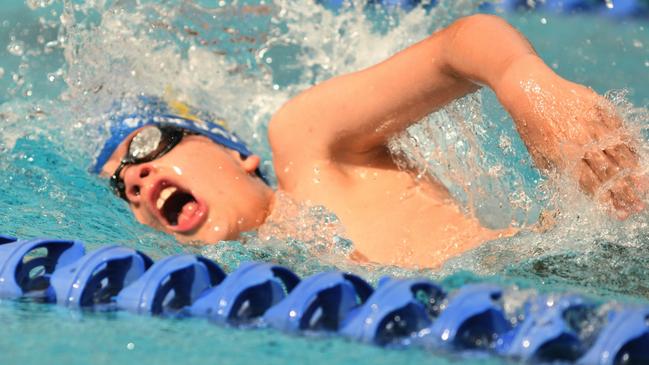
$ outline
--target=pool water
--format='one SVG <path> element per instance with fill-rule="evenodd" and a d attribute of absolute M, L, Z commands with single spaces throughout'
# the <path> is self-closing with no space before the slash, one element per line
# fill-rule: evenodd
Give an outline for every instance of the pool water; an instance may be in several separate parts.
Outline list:
<path fill-rule="evenodd" d="M 277 226 L 262 227 L 262 233 L 211 247 L 182 246 L 169 237 L 134 222 L 124 204 L 112 196 L 104 181 L 86 172 L 100 137 L 98 130 L 112 101 L 127 93 L 171 94 L 223 116 L 265 159 L 263 169 L 273 177 L 269 148 L 265 139 L 265 122 L 287 98 L 315 82 L 377 62 L 456 18 L 476 12 L 479 1 L 443 1 L 427 13 L 419 8 L 407 13 L 355 6 L 331 10 L 309 2 L 217 1 L 91 1 L 13 0 L 5 2 L 0 17 L 0 210 L 0 232 L 21 237 L 49 236 L 82 239 L 90 249 L 113 243 L 138 248 L 156 259 L 179 252 L 202 253 L 230 270 L 249 259 L 279 262 L 304 275 L 331 268 L 355 271 L 374 282 L 383 274 L 430 277 L 451 290 L 469 282 L 492 282 L 528 292 L 572 291 L 603 301 L 646 302 L 649 298 L 649 242 L 646 213 L 620 223 L 607 215 L 560 178 L 544 177 L 534 168 L 510 121 L 489 90 L 471 95 L 436 113 L 394 140 L 391 147 L 411 167 L 428 171 L 445 183 L 457 199 L 489 226 L 517 225 L 525 228 L 519 236 L 490 243 L 454 259 L 438 270 L 408 270 L 389 267 L 359 266 L 345 259 L 352 246 L 334 217 L 321 207 L 309 207 L 284 199 L 300 213 L 288 222 L 305 227 L 299 236 L 285 236 Z M 0 301 L 0 364 L 200 363 L 217 361 L 224 364 L 305 362 L 319 363 L 500 363 L 504 360 L 482 354 L 453 354 L 410 349 L 386 349 L 354 343 L 337 337 L 289 336 L 271 330 L 223 328 L 196 319 L 176 320 L 143 317 L 122 313 L 100 314 L 74 312 L 51 306 L 19 301 Z M 649 97 L 649 22 L 641 19 L 612 21 L 591 16 L 562 16 L 543 12 L 506 15 L 532 42 L 542 58 L 561 75 L 607 94 L 639 138 L 646 137 Z M 543 234 L 532 228 L 542 212 L 555 212 L 555 225 Z"/>

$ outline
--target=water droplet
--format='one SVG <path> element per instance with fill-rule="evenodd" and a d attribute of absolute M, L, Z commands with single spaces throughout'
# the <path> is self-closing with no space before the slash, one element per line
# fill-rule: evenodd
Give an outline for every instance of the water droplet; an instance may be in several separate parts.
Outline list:
<path fill-rule="evenodd" d="M 24 84 L 24 80 L 22 76 L 16 73 L 13 73 L 12 75 L 12 79 L 16 85 L 20 86 Z"/>
<path fill-rule="evenodd" d="M 621 362 L 623 364 L 628 363 L 628 362 L 630 358 L 630 354 L 625 352 L 622 357 Z"/>
<path fill-rule="evenodd" d="M 269 64 L 273 62 L 272 58 L 271 57 L 267 57 L 265 60 L 265 62 Z"/>
<path fill-rule="evenodd" d="M 649 67 L 649 60 L 647 61 L 644 62 L 645 67 Z M 1 77 L 1 73 L 0 71 L 0 75 Z"/>
<path fill-rule="evenodd" d="M 0 69 L 0 78 L 2 78 L 4 76 L 5 72 L 5 71 L 1 66 Z M 647 65 L 647 63 L 644 64 Z"/>
<path fill-rule="evenodd" d="M 50 72 L 47 76 L 47 78 L 50 82 L 54 82 L 56 79 L 56 78 L 55 74 L 51 73 Z"/>
<path fill-rule="evenodd" d="M 441 338 L 443 341 L 447 341 L 448 340 L 450 335 L 450 331 L 447 329 L 445 329 L 441 336 Z"/>
<path fill-rule="evenodd" d="M 7 51 L 11 54 L 17 56 L 22 56 L 24 52 L 24 43 L 20 41 L 11 41 L 7 46 Z"/>
<path fill-rule="evenodd" d="M 634 39 L 632 43 L 635 48 L 641 48 L 643 47 L 643 43 L 640 40 Z"/>
<path fill-rule="evenodd" d="M 544 17 L 540 19 L 541 24 L 545 24 L 544 25 L 548 23 L 548 22 L 547 18 Z"/>
<path fill-rule="evenodd" d="M 25 4 L 33 10 L 34 10 L 38 8 L 44 8 L 50 6 L 53 2 L 53 0 L 27 0 Z"/>
<path fill-rule="evenodd" d="M 613 9 L 614 7 L 614 5 L 613 0 L 605 0 L 606 4 L 606 7 L 609 9 Z"/>
<path fill-rule="evenodd" d="M 63 13 L 59 18 L 61 23 L 64 27 L 68 26 L 72 26 L 74 23 L 74 17 L 66 13 Z"/>
<path fill-rule="evenodd" d="M 135 344 L 131 342 L 129 342 L 126 346 L 127 349 L 129 350 L 133 350 L 135 348 Z"/>
<path fill-rule="evenodd" d="M 58 40 L 52 40 L 54 41 L 50 41 L 45 44 L 45 48 L 48 49 L 56 47 L 59 43 Z"/>

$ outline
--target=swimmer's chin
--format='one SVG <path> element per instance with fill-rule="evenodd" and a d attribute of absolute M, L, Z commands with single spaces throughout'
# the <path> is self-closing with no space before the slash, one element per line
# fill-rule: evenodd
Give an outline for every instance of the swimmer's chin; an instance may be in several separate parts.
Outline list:
<path fill-rule="evenodd" d="M 203 246 L 216 245 L 224 241 L 232 241 L 240 238 L 240 232 L 234 232 L 221 229 L 215 229 L 215 227 L 205 227 L 192 234 L 172 233 L 176 240 L 184 245 L 195 246 Z"/>

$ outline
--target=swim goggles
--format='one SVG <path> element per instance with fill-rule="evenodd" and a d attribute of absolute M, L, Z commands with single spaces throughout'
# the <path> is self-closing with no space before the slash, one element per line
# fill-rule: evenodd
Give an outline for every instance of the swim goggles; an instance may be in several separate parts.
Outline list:
<path fill-rule="evenodd" d="M 130 165 L 139 164 L 151 161 L 163 156 L 170 151 L 181 142 L 184 136 L 198 134 L 188 130 L 174 126 L 158 125 L 148 125 L 138 131 L 129 143 L 126 154 L 113 174 L 110 178 L 110 185 L 115 194 L 124 200 L 128 201 L 126 193 L 126 185 L 121 176 L 123 169 Z"/>

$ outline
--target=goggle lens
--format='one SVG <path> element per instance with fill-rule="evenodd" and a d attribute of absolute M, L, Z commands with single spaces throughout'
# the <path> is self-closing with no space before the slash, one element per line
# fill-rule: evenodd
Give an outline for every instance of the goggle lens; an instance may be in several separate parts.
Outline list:
<path fill-rule="evenodd" d="M 161 130 L 153 125 L 142 129 L 131 141 L 129 146 L 128 155 L 131 160 L 136 161 L 143 160 L 154 155 L 156 153 L 160 146 L 163 135 Z"/>
<path fill-rule="evenodd" d="M 185 134 L 192 134 L 180 128 L 165 126 L 146 126 L 137 132 L 137 133 L 130 141 L 127 153 L 110 179 L 110 184 L 116 195 L 123 199 L 128 201 L 126 193 L 126 185 L 120 175 L 123 169 L 127 166 L 151 161 L 162 156 L 168 152 L 179 143 Z"/>

